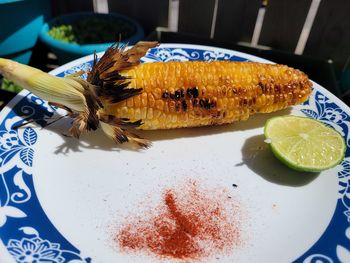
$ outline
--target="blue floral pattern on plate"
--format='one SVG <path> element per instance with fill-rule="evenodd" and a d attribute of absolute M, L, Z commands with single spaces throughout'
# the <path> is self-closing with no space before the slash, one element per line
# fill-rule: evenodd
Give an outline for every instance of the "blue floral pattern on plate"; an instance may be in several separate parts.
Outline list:
<path fill-rule="evenodd" d="M 41 207 L 37 198 L 33 184 L 33 176 L 32 171 L 34 151 L 33 146 L 37 141 L 39 134 L 32 128 L 27 126 L 20 129 L 14 128 L 29 119 L 36 119 L 39 125 L 45 124 L 48 118 L 53 117 L 54 109 L 46 102 L 29 93 L 21 93 L 26 95 L 17 102 L 0 121 L 0 237 L 9 252 L 17 262 L 58 262 L 91 262 L 91 258 L 83 256 L 82 252 L 61 235 L 47 217 Z M 350 262 L 350 253 L 348 249 L 350 245 L 350 152 L 348 148 L 345 158 L 337 168 L 339 181 L 339 197 L 334 215 L 327 229 L 315 244 L 295 261 L 307 263 L 316 262 Z M 350 148 L 350 116 L 335 102 L 321 92 L 316 90 L 308 101 L 297 108 L 305 115 L 319 120 L 332 127 L 342 134 L 346 140 L 347 144 Z M 221 60 L 244 61 L 249 60 L 242 56 L 236 55 L 232 52 L 219 49 L 208 50 L 204 47 L 188 48 L 182 47 L 161 47 L 152 49 L 143 60 L 144 62 L 155 61 Z M 61 71 L 57 76 L 65 76 L 81 70 L 85 71 L 91 68 L 92 60 Z"/>

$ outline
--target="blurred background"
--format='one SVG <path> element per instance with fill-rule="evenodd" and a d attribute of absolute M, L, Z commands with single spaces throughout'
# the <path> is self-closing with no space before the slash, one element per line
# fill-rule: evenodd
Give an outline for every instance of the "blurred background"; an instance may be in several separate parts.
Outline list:
<path fill-rule="evenodd" d="M 124 43 L 133 44 L 140 40 L 156 40 L 162 43 L 191 43 L 223 47 L 255 55 L 300 69 L 307 73 L 311 79 L 319 83 L 349 105 L 350 99 L 350 21 L 349 17 L 350 0 L 178 0 L 23 0 L 0 0 L 0 57 L 9 58 L 48 71 L 72 60 L 97 51 L 103 51 L 112 43 L 118 40 Z M 21 88 L 1 78 L 0 105 L 5 103 Z"/>

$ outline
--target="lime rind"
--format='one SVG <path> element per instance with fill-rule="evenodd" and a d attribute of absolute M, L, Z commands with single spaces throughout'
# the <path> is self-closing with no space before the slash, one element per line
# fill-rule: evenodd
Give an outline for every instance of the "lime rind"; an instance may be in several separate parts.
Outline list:
<path fill-rule="evenodd" d="M 269 145 L 273 153 L 277 159 L 290 168 L 297 171 L 310 172 L 320 172 L 334 167 L 338 165 L 343 159 L 345 155 L 346 149 L 347 148 L 345 140 L 341 134 L 334 129 L 317 120 L 312 119 L 305 117 L 298 116 L 294 116 L 290 115 L 291 116 L 282 116 L 274 117 L 268 120 L 267 121 L 264 128 L 264 133 L 266 140 L 271 141 Z M 271 133 L 269 129 L 273 128 L 274 122 L 281 121 L 285 122 L 287 126 L 288 118 L 292 118 L 296 121 L 301 123 L 302 122 L 307 123 L 305 122 L 313 123 L 316 127 L 318 126 L 320 130 L 327 131 L 331 134 L 337 137 L 337 139 L 341 139 L 341 144 L 340 155 L 337 155 L 333 162 L 329 162 L 324 165 L 306 165 L 302 163 L 296 162 L 286 154 L 285 154 L 274 144 L 274 140 L 268 135 Z"/>

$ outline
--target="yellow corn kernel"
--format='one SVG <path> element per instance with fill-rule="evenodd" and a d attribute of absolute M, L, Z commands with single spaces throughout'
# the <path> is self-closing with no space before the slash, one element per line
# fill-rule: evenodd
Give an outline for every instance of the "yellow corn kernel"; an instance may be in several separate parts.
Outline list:
<path fill-rule="evenodd" d="M 153 108 L 148 108 L 147 113 L 147 118 L 148 120 L 152 120 L 154 115 L 153 114 Z"/>

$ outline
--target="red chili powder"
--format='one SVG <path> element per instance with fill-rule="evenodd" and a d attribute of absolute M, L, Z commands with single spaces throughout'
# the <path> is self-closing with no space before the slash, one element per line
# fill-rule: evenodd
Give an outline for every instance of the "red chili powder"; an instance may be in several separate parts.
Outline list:
<path fill-rule="evenodd" d="M 239 224 L 239 217 L 240 211 L 239 206 L 232 197 L 227 194 L 227 189 L 206 189 L 199 187 L 197 181 L 188 181 L 186 184 L 178 189 L 165 189 L 162 196 L 162 203 L 153 210 L 147 215 L 142 216 L 135 215 L 128 217 L 126 222 L 118 231 L 114 238 L 121 250 L 128 251 L 139 251 L 150 252 L 157 256 L 178 259 L 199 259 L 231 251 L 241 244 L 241 236 Z"/>

